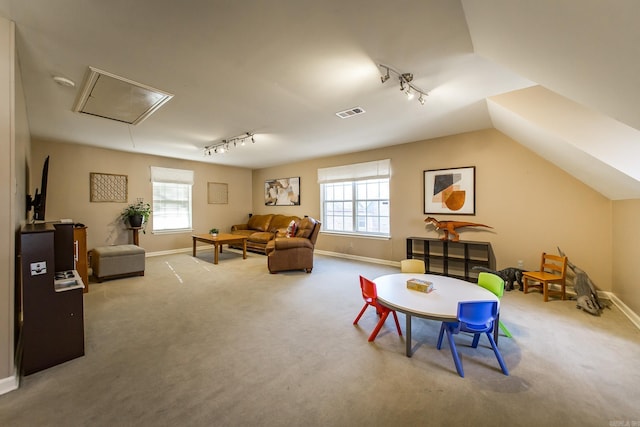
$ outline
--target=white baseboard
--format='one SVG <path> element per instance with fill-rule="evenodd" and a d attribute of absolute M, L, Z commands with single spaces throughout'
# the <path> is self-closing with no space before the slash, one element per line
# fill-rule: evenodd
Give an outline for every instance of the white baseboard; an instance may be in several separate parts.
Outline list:
<path fill-rule="evenodd" d="M 190 252 L 192 251 L 192 250 L 191 246 L 190 248 L 185 248 L 162 251 L 152 252 L 147 252 L 145 256 L 148 257 L 160 256 L 174 254 Z"/>
<path fill-rule="evenodd" d="M 15 372 L 12 376 L 0 379 L 0 395 L 7 393 L 14 390 L 18 389 L 19 385 L 19 377 Z"/>
<path fill-rule="evenodd" d="M 640 328 L 640 317 L 623 302 L 614 294 L 610 292 L 606 292 L 609 298 L 629 319 L 639 330 Z"/>
<path fill-rule="evenodd" d="M 400 266 L 400 262 L 374 258 L 360 256 L 321 250 L 315 249 L 314 252 L 323 255 L 347 259 L 355 260 L 359 261 L 398 267 Z"/>

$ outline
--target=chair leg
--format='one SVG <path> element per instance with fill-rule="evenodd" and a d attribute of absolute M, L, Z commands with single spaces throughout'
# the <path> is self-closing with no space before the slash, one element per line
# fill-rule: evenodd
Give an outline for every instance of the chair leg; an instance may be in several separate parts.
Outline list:
<path fill-rule="evenodd" d="M 444 321 L 441 325 L 441 326 L 437 343 L 437 349 L 440 350 L 442 345 L 443 337 L 445 330 L 445 325 Z"/>
<path fill-rule="evenodd" d="M 385 311 L 382 315 L 378 323 L 375 328 L 372 332 L 368 340 L 370 342 L 374 341 L 381 328 L 385 322 L 389 314 L 389 311 Z"/>
<path fill-rule="evenodd" d="M 363 314 L 366 310 L 369 305 L 368 303 L 365 303 L 362 309 L 355 320 L 354 320 L 353 324 L 356 325 L 360 319 Z"/>
<path fill-rule="evenodd" d="M 479 341 L 480 335 L 481 335 L 480 333 L 476 333 L 475 335 L 474 333 L 474 338 L 473 338 L 471 347 L 473 348 L 477 348 Z"/>
<path fill-rule="evenodd" d="M 490 332 L 486 332 L 486 334 L 489 340 L 495 355 L 497 359 L 504 374 L 508 376 L 509 374 L 508 370 L 504 361 Z"/>
<path fill-rule="evenodd" d="M 402 336 L 402 334 L 398 319 L 396 312 L 397 311 L 391 311 L 391 312 L 393 315 L 397 329 L 399 336 Z"/>
<path fill-rule="evenodd" d="M 500 320 L 499 322 L 499 328 L 502 330 L 506 337 L 511 338 L 512 338 L 512 336 L 508 329 L 505 326 Z M 497 341 L 496 339 L 496 343 L 497 345 Z"/>
<path fill-rule="evenodd" d="M 464 372 L 461 361 L 459 357 L 455 343 L 453 339 L 453 335 L 449 327 L 446 327 L 445 330 L 449 343 L 450 348 L 458 374 L 464 378 Z"/>
<path fill-rule="evenodd" d="M 546 282 L 542 282 L 543 290 L 543 300 L 544 302 L 548 302 L 548 285 Z"/>

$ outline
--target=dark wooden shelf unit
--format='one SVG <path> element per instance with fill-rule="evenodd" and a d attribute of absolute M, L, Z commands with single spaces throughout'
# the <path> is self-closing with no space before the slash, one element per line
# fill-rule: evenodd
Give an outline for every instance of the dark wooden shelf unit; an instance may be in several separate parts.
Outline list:
<path fill-rule="evenodd" d="M 424 261 L 427 273 L 449 276 L 477 283 L 478 270 L 474 270 L 473 266 L 481 266 L 491 269 L 495 269 L 495 257 L 490 243 L 473 241 L 444 241 L 436 238 L 414 237 L 408 237 L 406 243 L 406 259 L 420 259 Z"/>

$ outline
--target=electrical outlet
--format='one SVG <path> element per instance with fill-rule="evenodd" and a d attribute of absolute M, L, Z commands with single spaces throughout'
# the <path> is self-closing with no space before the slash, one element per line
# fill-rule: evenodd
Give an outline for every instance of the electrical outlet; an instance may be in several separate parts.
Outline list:
<path fill-rule="evenodd" d="M 31 276 L 46 274 L 47 272 L 47 268 L 46 263 L 47 262 L 44 261 L 40 262 L 30 263 L 31 272 Z"/>
<path fill-rule="evenodd" d="M 518 260 L 517 263 L 518 268 L 522 269 L 524 266 L 523 260 Z"/>

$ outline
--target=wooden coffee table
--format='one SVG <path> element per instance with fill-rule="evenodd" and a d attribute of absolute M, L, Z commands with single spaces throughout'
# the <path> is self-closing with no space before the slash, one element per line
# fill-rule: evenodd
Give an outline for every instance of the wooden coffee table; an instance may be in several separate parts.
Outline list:
<path fill-rule="evenodd" d="M 196 257 L 196 241 L 213 244 L 214 246 L 214 264 L 218 264 L 219 252 L 222 252 L 222 244 L 238 243 L 242 242 L 243 252 L 243 259 L 247 259 L 247 237 L 245 236 L 221 233 L 214 237 L 210 234 L 196 234 L 192 235 L 193 243 L 193 257 Z"/>

